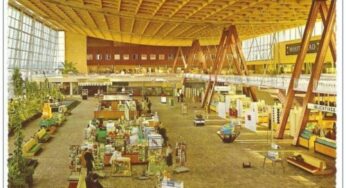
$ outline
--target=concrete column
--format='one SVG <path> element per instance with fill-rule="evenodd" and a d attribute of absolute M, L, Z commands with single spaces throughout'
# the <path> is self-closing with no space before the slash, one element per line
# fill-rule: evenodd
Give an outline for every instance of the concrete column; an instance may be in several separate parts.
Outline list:
<path fill-rule="evenodd" d="M 74 95 L 73 94 L 73 84 L 74 83 L 70 82 L 70 96 Z"/>

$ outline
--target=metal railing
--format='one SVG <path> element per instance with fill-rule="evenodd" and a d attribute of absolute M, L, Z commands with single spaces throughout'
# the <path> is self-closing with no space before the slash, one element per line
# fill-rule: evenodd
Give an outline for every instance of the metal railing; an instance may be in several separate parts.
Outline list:
<path fill-rule="evenodd" d="M 252 86 L 268 88 L 282 89 L 286 90 L 290 82 L 290 75 L 263 76 L 256 75 L 252 76 L 248 76 L 226 75 L 219 75 L 217 81 L 220 83 L 239 84 L 247 86 Z M 314 84 L 314 93 L 336 94 L 336 77 L 332 75 L 322 75 L 319 81 Z M 295 83 L 295 91 L 306 91 L 310 79 L 309 75 L 302 75 Z M 215 82 L 215 77 L 210 77 L 209 75 L 201 74 L 184 74 L 185 79 L 186 78 L 199 80 L 206 81 L 210 80 Z"/>
<path fill-rule="evenodd" d="M 116 74 L 71 74 L 55 76 L 45 76 L 52 82 L 59 82 L 63 81 L 70 82 L 74 82 L 92 80 L 97 80 L 106 79 L 111 82 L 128 81 L 126 82 L 137 81 L 158 81 L 165 82 L 178 81 L 181 79 L 185 78 L 203 81 L 215 81 L 215 79 L 220 83 L 239 84 L 247 86 L 253 86 L 265 88 L 269 88 L 282 89 L 286 90 L 290 82 L 291 75 L 265 75 L 267 76 L 261 75 L 242 76 L 234 75 L 219 75 L 215 78 L 215 76 L 211 76 L 207 74 L 194 74 L 188 73 L 184 74 L 164 73 L 131 74 Z M 335 75 L 322 75 L 319 81 L 314 84 L 314 93 L 336 94 L 336 79 Z M 306 91 L 309 81 L 311 75 L 301 75 L 299 79 L 295 81 L 295 91 Z M 41 76 L 34 76 L 32 80 L 41 81 L 45 79 Z"/>

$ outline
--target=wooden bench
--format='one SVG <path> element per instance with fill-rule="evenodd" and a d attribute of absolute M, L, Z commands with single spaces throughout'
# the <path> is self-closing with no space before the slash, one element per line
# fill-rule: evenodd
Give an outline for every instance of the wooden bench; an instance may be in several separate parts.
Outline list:
<path fill-rule="evenodd" d="M 31 157 L 37 154 L 42 148 L 41 149 L 41 144 L 39 143 L 38 142 L 35 138 L 31 138 L 23 145 L 22 150 L 24 158 L 25 157 Z"/>
<path fill-rule="evenodd" d="M 35 135 L 37 138 L 39 143 L 43 143 L 48 142 L 51 138 L 51 137 L 47 132 L 45 128 L 41 128 Z"/>
<path fill-rule="evenodd" d="M 287 162 L 304 170 L 311 173 L 316 175 L 319 174 L 326 174 L 327 170 L 326 162 L 322 160 L 305 154 L 299 153 L 294 153 L 293 156 L 290 156 L 286 158 Z M 303 160 L 299 160 L 297 156 L 298 156 L 300 155 Z"/>

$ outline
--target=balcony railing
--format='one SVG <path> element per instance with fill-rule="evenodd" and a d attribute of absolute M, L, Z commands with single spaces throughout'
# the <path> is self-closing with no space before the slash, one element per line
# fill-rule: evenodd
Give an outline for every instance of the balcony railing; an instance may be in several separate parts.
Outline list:
<path fill-rule="evenodd" d="M 226 75 L 218 75 L 217 82 L 221 83 L 238 84 L 249 86 L 254 86 L 267 88 L 284 89 L 286 90 L 288 87 L 291 79 L 289 75 L 265 76 L 248 76 Z M 322 75 L 319 81 L 314 84 L 314 93 L 336 94 L 336 80 L 335 76 L 327 75 Z M 309 75 L 302 75 L 295 83 L 295 91 L 306 91 L 309 81 Z M 215 77 L 213 76 L 202 74 L 184 74 L 184 78 L 193 79 L 205 81 L 215 81 Z"/>

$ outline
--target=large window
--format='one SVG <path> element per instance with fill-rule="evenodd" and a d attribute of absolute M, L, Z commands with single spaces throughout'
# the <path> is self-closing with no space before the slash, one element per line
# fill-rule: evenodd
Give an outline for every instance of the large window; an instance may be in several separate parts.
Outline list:
<path fill-rule="evenodd" d="M 273 45 L 274 43 L 300 39 L 302 38 L 304 32 L 305 26 L 299 26 L 301 27 L 297 27 L 265 35 L 254 38 L 248 39 L 243 41 L 242 46 L 246 61 L 267 60 L 269 60 L 273 58 L 273 51 L 272 53 Z M 317 36 L 321 35 L 323 30 L 323 26 L 322 22 L 317 22 L 315 25 L 312 36 Z"/>
<path fill-rule="evenodd" d="M 8 41 L 8 51 L 9 55 L 8 68 L 10 71 L 16 67 L 20 68 L 24 76 L 27 76 L 35 74 L 55 74 L 63 61 L 64 61 L 64 32 L 61 32 L 54 30 L 13 7 L 9 6 L 8 15 L 9 20 Z"/>

